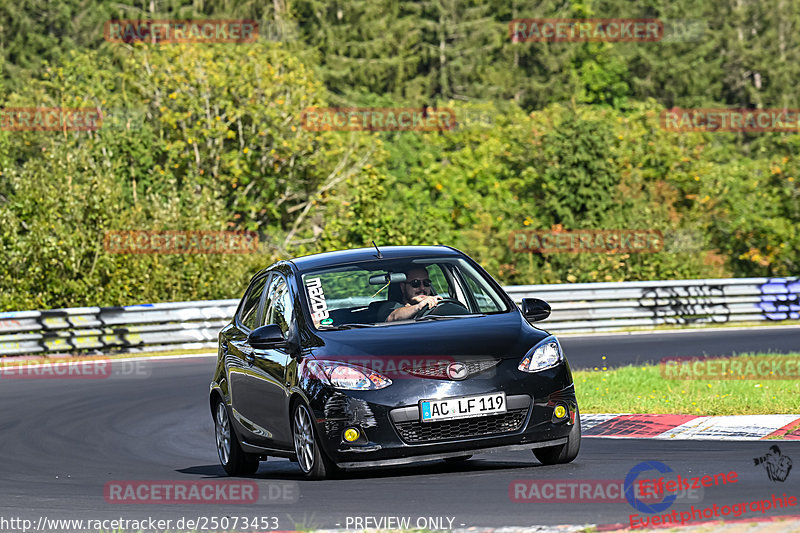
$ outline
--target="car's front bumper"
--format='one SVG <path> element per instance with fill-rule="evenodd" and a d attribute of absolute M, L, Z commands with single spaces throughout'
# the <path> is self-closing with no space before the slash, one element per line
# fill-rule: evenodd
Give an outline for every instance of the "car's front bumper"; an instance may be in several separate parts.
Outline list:
<path fill-rule="evenodd" d="M 465 455 L 464 451 L 418 455 L 391 459 L 363 461 L 341 462 L 335 463 L 342 468 L 359 468 L 389 466 L 399 465 L 424 461 L 437 460 L 460 457 Z M 519 451 L 564 444 L 567 442 L 567 437 L 549 441 L 517 445 L 493 446 L 495 447 L 472 449 L 468 450 L 469 455 L 495 453 L 510 451 Z"/>
<path fill-rule="evenodd" d="M 310 400 L 317 424 L 317 432 L 324 452 L 339 466 L 345 468 L 391 465 L 512 449 L 529 449 L 564 444 L 573 426 L 577 405 L 569 366 L 563 363 L 551 369 L 531 374 L 520 372 L 515 361 L 503 361 L 492 375 L 463 381 L 436 380 L 420 378 L 397 380 L 388 388 L 375 391 L 340 391 L 324 388 Z M 426 423 L 420 421 L 418 403 L 419 399 L 457 397 L 500 391 L 506 392 L 507 413 L 499 415 Z M 346 442 L 342 435 L 347 428 L 356 428 L 362 435 L 355 443 Z M 553 415 L 556 405 L 563 405 L 569 411 L 566 417 L 558 419 Z"/>

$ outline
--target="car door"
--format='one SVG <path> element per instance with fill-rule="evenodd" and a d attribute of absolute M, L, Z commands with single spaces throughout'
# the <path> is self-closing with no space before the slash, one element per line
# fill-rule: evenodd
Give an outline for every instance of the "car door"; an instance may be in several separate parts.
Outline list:
<path fill-rule="evenodd" d="M 253 372 L 253 352 L 247 341 L 247 335 L 263 321 L 267 284 L 271 274 L 267 272 L 253 280 L 248 288 L 230 327 L 224 331 L 220 349 L 224 352 L 233 418 L 238 429 L 244 440 L 252 443 L 258 439 L 263 430 L 254 425 L 250 418 L 252 414 L 253 390 L 250 377 Z"/>
<path fill-rule="evenodd" d="M 248 365 L 239 384 L 240 394 L 237 410 L 241 416 L 251 428 L 252 443 L 269 448 L 287 448 L 292 443 L 288 409 L 289 394 L 286 379 L 287 366 L 291 356 L 285 348 L 265 349 L 252 349 L 245 339 L 240 349 L 244 355 Z M 293 299 L 289 285 L 285 277 L 279 273 L 275 273 L 270 280 L 264 301 L 264 314 L 258 325 L 278 324 L 285 338 L 289 338 L 294 317 Z"/>

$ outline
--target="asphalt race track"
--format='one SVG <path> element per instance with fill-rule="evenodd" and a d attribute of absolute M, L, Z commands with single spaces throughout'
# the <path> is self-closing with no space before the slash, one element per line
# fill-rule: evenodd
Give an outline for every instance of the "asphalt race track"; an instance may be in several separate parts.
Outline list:
<path fill-rule="evenodd" d="M 529 451 L 484 455 L 460 464 L 437 462 L 387 469 L 349 472 L 341 479 L 319 482 L 304 482 L 296 465 L 283 459 L 264 462 L 256 475 L 235 480 L 258 486 L 258 504 L 129 504 L 109 503 L 103 494 L 107 483 L 133 480 L 197 482 L 228 480 L 218 462 L 207 398 L 214 357 L 199 358 L 133 362 L 105 379 L 0 379 L 0 519 L 69 519 L 158 518 L 176 521 L 181 518 L 240 516 L 274 518 L 264 527 L 237 530 L 294 529 L 298 527 L 354 528 L 356 518 L 410 517 L 412 528 L 422 523 L 430 529 L 543 524 L 627 523 L 633 508 L 627 501 L 567 503 L 512 501 L 514 480 L 623 480 L 634 466 L 644 461 L 662 461 L 683 478 L 737 471 L 737 483 L 703 489 L 671 507 L 679 512 L 694 507 L 730 504 L 800 493 L 800 471 L 794 470 L 784 482 L 770 481 L 763 466 L 754 466 L 754 458 L 765 455 L 773 442 L 670 441 L 584 438 L 579 458 L 570 465 L 541 467 Z M 718 354 L 741 349 L 740 332 L 639 335 L 628 345 L 616 336 L 598 336 L 590 341 L 574 337 L 564 343 L 574 367 L 582 366 L 578 360 L 597 350 L 613 355 L 621 344 L 625 351 L 616 364 L 634 356 L 636 343 L 645 343 L 639 361 L 683 351 L 689 343 Z M 800 329 L 771 333 L 781 346 L 800 345 Z M 780 443 L 782 454 L 800 462 L 800 441 Z M 798 507 L 768 511 L 767 515 L 800 514 Z M 762 515 L 757 511 L 745 517 Z"/>
<path fill-rule="evenodd" d="M 736 354 L 757 352 L 782 354 L 800 351 L 800 326 L 768 326 L 743 329 L 724 328 L 712 329 L 677 330 L 662 332 L 641 332 L 617 334 L 573 335 L 558 335 L 563 348 L 573 369 L 592 368 L 606 366 L 610 368 L 632 364 L 657 364 L 662 358 L 706 356 L 711 357 L 726 357 Z M 541 327 L 546 328 L 546 321 Z"/>

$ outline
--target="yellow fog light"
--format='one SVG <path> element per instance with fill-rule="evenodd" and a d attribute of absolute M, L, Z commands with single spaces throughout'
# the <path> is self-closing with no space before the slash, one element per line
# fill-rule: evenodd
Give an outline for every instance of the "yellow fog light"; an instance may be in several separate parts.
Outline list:
<path fill-rule="evenodd" d="M 358 429 L 353 428 L 349 428 L 345 430 L 344 435 L 344 439 L 349 442 L 353 442 L 357 440 L 360 436 L 360 433 Z"/>
<path fill-rule="evenodd" d="M 563 405 L 559 405 L 555 407 L 554 413 L 555 417 L 560 419 L 565 417 L 567 413 L 566 409 Z"/>

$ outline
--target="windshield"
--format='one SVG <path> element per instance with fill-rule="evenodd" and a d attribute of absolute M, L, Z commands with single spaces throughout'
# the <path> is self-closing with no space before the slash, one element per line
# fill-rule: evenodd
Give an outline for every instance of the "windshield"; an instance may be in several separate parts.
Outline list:
<path fill-rule="evenodd" d="M 396 261 L 380 260 L 327 268 L 303 274 L 302 278 L 315 327 L 319 329 L 382 325 L 390 323 L 398 316 L 397 322 L 470 316 L 508 311 L 508 306 L 483 275 L 462 258 L 449 257 L 438 259 L 432 258 Z M 397 309 L 421 303 L 427 297 L 433 297 L 435 304 L 427 305 L 418 312 L 412 310 L 400 315 L 394 313 Z"/>

